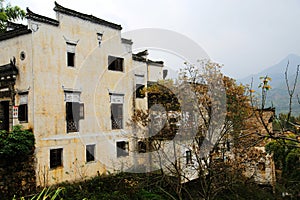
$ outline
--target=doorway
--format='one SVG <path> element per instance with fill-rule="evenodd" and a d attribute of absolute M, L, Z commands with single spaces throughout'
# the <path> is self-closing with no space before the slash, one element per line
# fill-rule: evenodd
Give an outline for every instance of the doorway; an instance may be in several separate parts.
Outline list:
<path fill-rule="evenodd" d="M 9 101 L 1 101 L 0 104 L 0 130 L 4 130 L 9 131 Z"/>

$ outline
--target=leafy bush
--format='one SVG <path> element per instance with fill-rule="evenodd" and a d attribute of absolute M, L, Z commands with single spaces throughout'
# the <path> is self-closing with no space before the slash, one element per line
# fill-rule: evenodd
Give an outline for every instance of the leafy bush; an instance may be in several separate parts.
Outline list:
<path fill-rule="evenodd" d="M 29 130 L 22 130 L 22 126 L 14 126 L 12 131 L 11 132 L 3 131 L 5 130 L 0 131 L 0 158 L 3 159 L 10 161 L 21 161 L 27 158 L 28 156 L 32 154 L 34 150 L 34 146 L 35 142 L 33 133 Z"/>
<path fill-rule="evenodd" d="M 49 189 L 45 188 L 39 193 L 35 195 L 31 198 L 28 198 L 28 200 L 45 200 L 49 199 L 50 200 L 57 200 L 61 199 L 62 200 L 62 198 L 60 196 L 61 192 L 65 189 L 60 187 L 59 187 L 54 190 L 51 189 L 51 187 L 47 188 Z M 20 200 L 26 200 L 26 198 L 25 197 L 21 197 Z M 14 196 L 12 200 L 17 200 L 15 196 Z"/>
<path fill-rule="evenodd" d="M 286 141 L 278 140 L 270 142 L 266 145 L 266 149 L 267 153 L 273 153 L 273 157 L 275 162 L 276 169 L 281 171 L 280 176 L 277 176 L 277 186 L 279 191 L 286 193 L 295 197 L 300 195 L 300 158 L 300 151 L 299 144 L 293 141 Z M 293 134 L 290 138 L 296 138 Z"/>
<path fill-rule="evenodd" d="M 172 188 L 165 180 L 165 177 L 158 174 L 148 173 L 150 174 L 139 174 L 122 173 L 108 176 L 98 176 L 84 181 L 71 183 L 67 182 L 63 183 L 51 188 L 41 190 L 41 192 L 36 195 L 29 195 L 27 198 L 21 197 L 21 200 L 37 200 L 41 199 L 60 200 L 60 199 L 69 200 L 79 199 L 86 200 L 99 200 L 103 199 L 116 200 L 145 200 L 149 199 L 156 200 L 173 200 L 178 199 Z M 233 185 L 232 190 L 226 190 L 222 191 L 215 196 L 215 199 L 225 200 L 234 199 L 275 199 L 271 187 L 264 188 L 254 184 L 241 182 Z M 182 199 L 202 199 L 199 195 L 199 190 L 200 184 L 197 180 L 186 184 L 186 188 L 191 196 L 184 195 Z M 14 198 L 15 200 L 20 198 Z"/>

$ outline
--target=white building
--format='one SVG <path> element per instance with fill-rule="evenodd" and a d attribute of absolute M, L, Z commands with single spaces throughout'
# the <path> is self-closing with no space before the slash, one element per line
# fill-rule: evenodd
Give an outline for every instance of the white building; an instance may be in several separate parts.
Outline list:
<path fill-rule="evenodd" d="M 25 129 L 32 129 L 36 140 L 36 173 L 37 185 L 49 185 L 68 180 L 75 180 L 93 176 L 104 173 L 118 171 L 131 166 L 133 159 L 131 155 L 135 145 L 132 141 L 132 129 L 127 123 L 132 116 L 134 108 L 147 108 L 147 101 L 136 89 L 147 85 L 147 81 L 155 81 L 162 78 L 162 72 L 163 62 L 157 62 L 146 59 L 145 54 L 132 54 L 132 41 L 121 37 L 122 26 L 101 19 L 69 9 L 55 3 L 56 19 L 52 19 L 27 10 L 27 25 L 17 25 L 12 29 L 0 35 L 0 111 L 1 129 L 11 130 L 13 125 L 21 124 Z"/>

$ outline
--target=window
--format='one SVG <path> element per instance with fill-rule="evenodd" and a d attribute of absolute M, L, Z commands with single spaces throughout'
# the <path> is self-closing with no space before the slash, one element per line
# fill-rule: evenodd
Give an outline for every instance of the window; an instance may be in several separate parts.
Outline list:
<path fill-rule="evenodd" d="M 59 149 L 51 149 L 50 152 L 50 167 L 51 169 L 62 166 L 62 157 L 63 149 L 61 148 L 57 148 Z"/>
<path fill-rule="evenodd" d="M 70 67 L 75 67 L 75 54 L 76 44 L 78 43 L 67 42 L 67 66 Z"/>
<path fill-rule="evenodd" d="M 0 130 L 4 130 L 9 131 L 10 125 L 9 121 L 10 117 L 9 105 L 9 101 L 0 101 Z"/>
<path fill-rule="evenodd" d="M 97 38 L 99 47 L 101 47 L 102 37 L 103 39 L 103 33 L 97 33 Z"/>
<path fill-rule="evenodd" d="M 123 71 L 123 60 L 125 59 L 121 58 L 112 56 L 108 56 L 108 70 L 119 71 Z"/>
<path fill-rule="evenodd" d="M 109 92 L 110 97 L 111 107 L 111 125 L 112 129 L 122 129 L 123 127 L 123 108 L 124 98 L 124 94 L 110 93 Z"/>
<path fill-rule="evenodd" d="M 23 105 L 19 105 L 18 112 L 18 120 L 21 122 L 27 122 L 28 120 L 28 108 L 27 104 L 21 104 Z"/>
<path fill-rule="evenodd" d="M 68 134 L 70 132 L 78 132 L 79 130 L 79 121 L 80 119 L 84 119 L 84 105 L 83 103 L 75 102 L 66 102 L 66 114 L 67 130 Z"/>
<path fill-rule="evenodd" d="M 20 58 L 21 60 L 25 60 L 26 56 L 25 52 L 23 51 L 21 51 L 20 54 Z"/>
<path fill-rule="evenodd" d="M 231 149 L 231 145 L 229 141 L 226 142 L 227 151 L 230 151 Z"/>
<path fill-rule="evenodd" d="M 139 141 L 138 144 L 138 153 L 145 153 L 146 151 L 146 147 L 147 149 L 146 143 L 142 141 Z"/>
<path fill-rule="evenodd" d="M 84 105 L 85 104 L 81 103 L 79 105 L 79 117 L 80 119 L 84 119 Z"/>
<path fill-rule="evenodd" d="M 143 74 L 135 74 L 135 81 L 136 85 L 135 94 L 136 98 L 144 98 L 145 96 L 145 94 L 143 90 L 145 88 L 145 84 L 146 80 L 145 79 L 145 75 Z"/>
<path fill-rule="evenodd" d="M 129 156 L 127 155 L 129 155 L 129 143 L 125 141 L 121 141 L 116 143 L 117 149 L 117 157 Z"/>
<path fill-rule="evenodd" d="M 86 145 L 86 162 L 96 161 L 95 160 L 95 146 L 94 144 L 92 145 Z"/>
<path fill-rule="evenodd" d="M 18 108 L 18 119 L 19 121 L 24 123 L 28 122 L 28 93 L 24 93 L 26 94 L 20 94 L 20 104 Z"/>
<path fill-rule="evenodd" d="M 70 67 L 75 67 L 75 53 L 67 52 L 67 66 Z"/>
<path fill-rule="evenodd" d="M 260 162 L 257 164 L 257 168 L 261 171 L 265 171 L 265 163 L 264 162 Z"/>
<path fill-rule="evenodd" d="M 112 129 L 122 129 L 123 127 L 123 104 L 118 104 L 112 103 L 111 106 L 111 119 Z"/>
<path fill-rule="evenodd" d="M 191 151 L 186 151 L 186 162 L 187 166 L 188 164 L 192 164 L 192 155 Z"/>
<path fill-rule="evenodd" d="M 141 84 L 136 84 L 136 98 L 144 98 L 145 96 L 144 92 L 143 91 L 143 90 L 145 86 Z"/>

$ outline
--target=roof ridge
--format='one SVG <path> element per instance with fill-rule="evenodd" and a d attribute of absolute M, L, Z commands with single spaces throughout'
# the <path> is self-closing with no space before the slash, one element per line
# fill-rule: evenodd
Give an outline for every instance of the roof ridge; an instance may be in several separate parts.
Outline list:
<path fill-rule="evenodd" d="M 11 21 L 7 21 L 7 27 L 15 28 L 28 27 L 25 25 L 20 23 L 16 23 Z"/>
<path fill-rule="evenodd" d="M 15 64 L 15 58 L 12 60 L 10 60 L 10 63 L 6 64 L 0 66 L 0 75 L 1 79 L 3 77 L 7 78 L 7 76 L 18 75 L 19 69 L 18 71 L 18 67 Z M 11 78 L 10 76 L 9 78 Z"/>
<path fill-rule="evenodd" d="M 124 43 L 132 45 L 133 43 L 131 39 L 123 38 L 121 38 L 122 43 Z"/>
<path fill-rule="evenodd" d="M 26 16 L 27 19 L 30 19 L 44 23 L 46 23 L 52 25 L 57 26 L 59 25 L 59 21 L 56 20 L 48 17 L 37 14 L 33 12 L 27 7 L 26 10 L 27 11 Z"/>
<path fill-rule="evenodd" d="M 25 26 L 21 26 L 18 28 L 16 28 L 12 30 L 7 31 L 2 33 L 0 33 L 0 41 L 1 41 L 15 37 L 31 33 L 32 32 L 28 27 L 24 25 Z"/>
<path fill-rule="evenodd" d="M 64 14 L 69 15 L 75 17 L 77 17 L 81 19 L 91 21 L 91 22 L 107 26 L 118 30 L 122 30 L 122 29 L 121 25 L 116 24 L 99 18 L 92 15 L 85 14 L 68 8 L 62 6 L 55 1 L 55 4 L 54 11 L 63 13 Z"/>
<path fill-rule="evenodd" d="M 132 53 L 132 58 L 133 60 L 147 63 L 151 64 L 155 64 L 163 67 L 164 63 L 163 61 L 154 61 L 150 59 L 147 59 L 141 56 L 140 56 L 137 54 Z"/>

